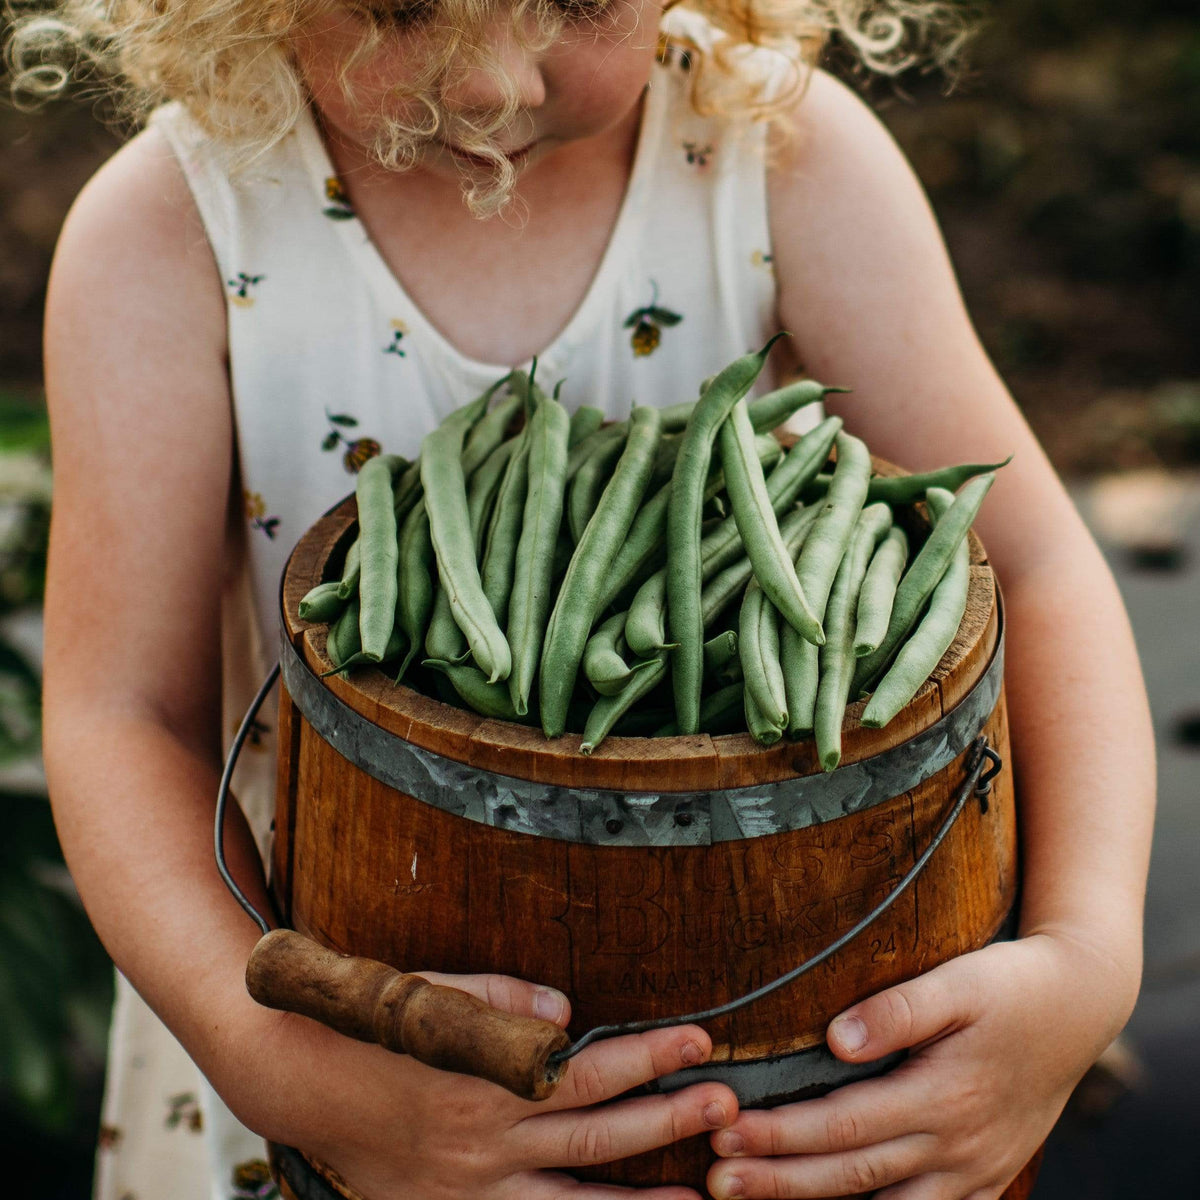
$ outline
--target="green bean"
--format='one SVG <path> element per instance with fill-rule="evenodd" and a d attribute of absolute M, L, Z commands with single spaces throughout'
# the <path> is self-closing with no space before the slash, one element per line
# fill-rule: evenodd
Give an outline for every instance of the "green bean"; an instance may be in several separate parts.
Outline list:
<path fill-rule="evenodd" d="M 469 478 L 505 439 L 508 428 L 525 401 L 529 383 L 528 377 L 522 372 L 514 371 L 500 379 L 483 394 L 484 407 L 504 384 L 508 383 L 511 388 L 510 394 L 502 399 L 493 409 L 484 412 L 475 423 L 465 438 L 462 453 L 462 470 L 465 480 Z"/>
<path fill-rule="evenodd" d="M 409 464 L 396 480 L 393 489 L 393 506 L 398 529 L 422 494 L 420 478 L 420 464 L 418 459 Z"/>
<path fill-rule="evenodd" d="M 855 665 L 853 646 L 855 634 L 853 616 L 862 582 L 876 544 L 886 534 L 892 523 L 891 509 L 886 503 L 875 503 L 864 508 L 857 519 L 834 581 L 826 609 L 827 641 L 819 653 L 819 678 L 814 721 L 814 732 L 819 760 L 825 772 L 833 771 L 841 759 L 841 731 Z"/>
<path fill-rule="evenodd" d="M 888 724 L 912 699 L 937 666 L 955 638 L 965 613 L 970 580 L 969 541 L 964 537 L 955 550 L 950 564 L 930 595 L 928 607 L 913 633 L 901 647 L 891 665 L 876 687 L 862 714 L 862 725 L 872 728 L 880 728 Z M 934 521 L 940 520 L 954 501 L 954 495 L 946 489 L 930 488 L 925 499 Z"/>
<path fill-rule="evenodd" d="M 509 691 L 515 711 L 522 716 L 527 713 L 553 595 L 552 582 L 555 548 L 562 521 L 570 418 L 558 400 L 542 399 L 531 416 L 527 472 L 528 478 L 521 530 L 515 556 L 512 591 L 508 606 L 507 634 L 513 655 L 513 671 L 509 678 Z"/>
<path fill-rule="evenodd" d="M 779 614 L 763 591 L 757 579 L 751 579 L 746 588 L 739 615 L 738 645 L 745 686 L 760 714 L 772 725 L 782 730 L 788 722 L 783 678 L 779 663 Z"/>
<path fill-rule="evenodd" d="M 625 630 L 625 638 L 631 650 L 640 657 L 647 657 L 660 651 L 675 648 L 675 643 L 667 643 L 666 624 L 667 574 L 665 568 L 654 573 L 645 580 L 634 595 L 628 612 Z"/>
<path fill-rule="evenodd" d="M 357 474 L 356 493 L 360 534 L 360 619 L 361 651 L 366 661 L 381 661 L 395 622 L 398 593 L 398 543 L 392 487 L 393 456 L 380 455 L 367 461 Z"/>
<path fill-rule="evenodd" d="M 667 608 L 669 637 L 679 645 L 673 654 L 671 674 L 680 731 L 693 734 L 698 728 L 703 662 L 703 629 L 700 600 L 702 580 L 701 511 L 713 444 L 730 410 L 754 384 L 778 335 L 759 352 L 742 356 L 719 373 L 699 399 L 686 428 L 676 461 L 668 510 Z"/>
<path fill-rule="evenodd" d="M 475 471 L 470 477 L 467 494 L 468 516 L 474 539 L 476 558 L 481 558 L 485 533 L 503 477 L 513 453 L 520 443 L 520 438 L 516 437 L 501 443 Z"/>
<path fill-rule="evenodd" d="M 568 441 L 569 450 L 599 429 L 604 421 L 604 413 L 598 408 L 588 405 L 582 405 L 571 414 Z"/>
<path fill-rule="evenodd" d="M 667 668 L 667 655 L 661 652 L 645 669 L 640 669 L 617 694 L 600 698 L 592 709 L 587 719 L 580 749 L 586 755 L 590 755 L 608 735 L 617 721 L 629 710 L 631 706 L 650 692 L 665 676 Z"/>
<path fill-rule="evenodd" d="M 857 608 L 854 653 L 860 658 L 874 651 L 885 636 L 898 582 L 903 572 L 908 554 L 908 539 L 903 527 L 893 526 L 873 557 L 863 581 Z"/>
<path fill-rule="evenodd" d="M 486 395 L 448 417 L 424 439 L 422 447 L 422 481 L 441 585 L 448 591 L 455 620 L 466 636 L 476 661 L 492 683 L 508 677 L 511 667 L 511 651 L 482 589 L 469 522 L 461 455 L 463 436 L 484 411 Z"/>
<path fill-rule="evenodd" d="M 547 626 L 540 672 L 542 726 L 548 737 L 558 736 L 565 729 L 566 713 L 587 639 L 595 620 L 600 589 L 618 549 L 626 537 L 649 479 L 660 433 L 658 411 L 648 406 L 633 409 L 624 451 L 569 564 Z"/>
<path fill-rule="evenodd" d="M 569 528 L 577 545 L 594 512 L 611 475 L 613 466 L 619 458 L 624 448 L 624 439 L 616 438 L 600 446 L 580 467 L 571 483 L 567 507 Z"/>
<path fill-rule="evenodd" d="M 471 654 L 465 636 L 455 621 L 451 609 L 449 593 L 440 585 L 435 588 L 433 607 L 429 620 L 424 643 L 426 656 L 433 659 L 444 659 L 456 664 L 462 662 Z"/>
<path fill-rule="evenodd" d="M 796 568 L 784 544 L 766 487 L 764 476 L 753 449 L 753 435 L 744 401 L 734 406 L 720 432 L 719 445 L 734 517 L 758 584 L 782 617 L 808 640 L 821 644 L 824 640 L 820 619 L 809 605 L 797 576 Z M 773 710 L 766 706 L 762 696 L 755 696 L 764 716 L 773 717 Z"/>
<path fill-rule="evenodd" d="M 778 743 L 784 730 L 762 713 L 749 686 L 743 688 L 743 706 L 747 729 L 753 738 L 765 747 Z"/>
<path fill-rule="evenodd" d="M 319 623 L 330 623 L 336 620 L 345 604 L 338 595 L 339 581 L 327 581 L 317 585 L 306 593 L 299 602 L 298 613 L 301 620 Z"/>
<path fill-rule="evenodd" d="M 916 502 L 922 499 L 928 489 L 936 487 L 955 492 L 968 480 L 983 474 L 998 471 L 1012 460 L 1012 454 L 1003 461 L 989 464 L 974 463 L 951 466 L 915 474 L 892 476 L 875 476 L 870 480 L 866 503 L 885 502 L 894 506 Z M 815 478 L 812 484 L 813 489 L 826 488 L 832 476 L 822 473 Z"/>
<path fill-rule="evenodd" d="M 398 620 L 408 642 L 408 649 L 396 678 L 397 684 L 403 678 L 417 652 L 423 645 L 434 604 L 434 585 L 432 574 L 435 557 L 424 499 L 420 498 L 403 522 L 399 535 Z"/>
<path fill-rule="evenodd" d="M 827 419 L 799 440 L 765 480 L 774 513 L 779 517 L 790 508 L 805 485 L 826 461 L 837 434 L 842 427 L 841 418 L 833 417 Z M 705 535 L 701 543 L 701 552 L 705 579 L 742 558 L 745 552 L 735 519 L 730 516 L 715 530 Z"/>
<path fill-rule="evenodd" d="M 529 473 L 530 429 L 528 424 L 520 436 L 520 443 L 512 453 L 497 494 L 487 532 L 480 573 L 484 595 L 500 626 L 506 625 L 516 563 L 516 558 L 528 491 Z"/>
<path fill-rule="evenodd" d="M 718 571 L 709 572 L 707 565 L 704 574 L 705 582 L 701 597 L 702 614 L 705 628 L 709 628 L 733 599 L 742 593 L 753 573 L 750 559 L 743 555 Z M 779 527 L 787 551 L 794 559 L 820 512 L 819 505 L 808 508 L 796 508 L 784 515 Z M 781 630 L 781 639 L 787 631 Z"/>
<path fill-rule="evenodd" d="M 788 714 L 787 735 L 790 740 L 796 740 L 814 729 L 815 711 L 819 682 L 819 658 L 820 648 L 802 638 L 786 623 L 781 630 L 780 660 L 784 677 L 786 704 Z"/>
<path fill-rule="evenodd" d="M 707 640 L 704 644 L 704 673 L 706 678 L 720 675 L 730 663 L 736 661 L 738 653 L 738 633 L 732 630 L 727 630 Z"/>
<path fill-rule="evenodd" d="M 871 468 L 870 452 L 862 441 L 842 431 L 836 438 L 837 462 L 832 482 L 821 506 L 821 513 L 801 552 L 795 568 L 803 589 L 815 611 L 822 615 L 839 565 L 852 535 L 855 523 L 864 506 Z"/>
<path fill-rule="evenodd" d="M 826 393 L 846 393 L 849 389 L 838 387 L 828 387 L 813 380 L 802 379 L 793 381 L 780 388 L 748 401 L 748 415 L 752 426 L 756 433 L 770 432 L 783 424 L 801 408 L 813 403 L 822 401 Z"/>
<path fill-rule="evenodd" d="M 887 667 L 903 639 L 910 633 L 931 593 L 951 562 L 958 543 L 964 538 L 996 476 L 989 473 L 968 482 L 935 526 L 899 583 L 886 635 L 876 650 L 859 659 L 852 686 L 852 695 L 859 695 L 870 688 Z"/>
<path fill-rule="evenodd" d="M 628 422 L 620 422 L 603 426 L 583 439 L 570 449 L 568 457 L 567 478 L 568 483 L 572 481 L 585 462 L 594 454 L 602 451 L 614 441 L 623 442 L 628 434 Z"/>
<path fill-rule="evenodd" d="M 344 601 L 358 594 L 361 569 L 361 537 L 356 537 L 346 552 L 342 574 L 338 587 L 338 597 Z"/>
<path fill-rule="evenodd" d="M 354 667 L 362 665 L 379 665 L 384 664 L 399 656 L 404 650 L 406 646 L 406 638 L 400 630 L 394 628 L 390 635 L 382 658 L 378 660 L 368 656 L 361 650 L 354 652 L 338 666 L 321 674 L 322 678 L 337 674 L 344 674 Z"/>
<path fill-rule="evenodd" d="M 669 481 L 663 485 L 641 506 L 626 540 L 619 550 L 600 602 L 599 611 L 606 609 L 624 589 L 632 584 L 644 570 L 665 548 L 667 516 L 671 485 Z M 766 436 L 755 439 L 756 449 L 764 466 L 782 457 L 782 448 L 776 439 Z M 710 471 L 705 493 L 706 501 L 725 487 L 724 472 L 719 467 Z"/>
<path fill-rule="evenodd" d="M 847 392 L 851 389 L 824 386 L 814 381 L 805 379 L 792 381 L 780 388 L 749 401 L 749 415 L 755 431 L 759 433 L 769 432 L 782 424 L 803 406 L 822 400 L 825 394 Z M 686 401 L 661 409 L 664 432 L 675 432 L 684 429 L 695 406 L 695 401 Z"/>
<path fill-rule="evenodd" d="M 350 599 L 342 614 L 330 628 L 326 642 L 326 652 L 335 669 L 340 670 L 361 647 L 359 628 L 360 599 L 355 594 Z"/>
<path fill-rule="evenodd" d="M 456 692 L 471 709 L 486 717 L 515 722 L 521 721 L 522 717 L 514 709 L 506 686 L 500 683 L 490 682 L 485 674 L 474 666 L 450 662 L 428 657 L 423 665 L 440 673 L 448 679 Z"/>
<path fill-rule="evenodd" d="M 622 612 L 615 615 L 604 622 L 592 633 L 585 647 L 582 663 L 585 676 L 600 695 L 608 696 L 618 694 L 637 671 L 651 665 L 654 659 L 642 659 L 627 665 L 622 653 L 625 643 L 622 637 L 626 613 Z"/>

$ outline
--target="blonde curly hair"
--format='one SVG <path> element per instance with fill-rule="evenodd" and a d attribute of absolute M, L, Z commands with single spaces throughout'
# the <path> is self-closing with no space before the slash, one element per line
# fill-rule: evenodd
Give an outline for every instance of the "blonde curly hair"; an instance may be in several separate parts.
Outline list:
<path fill-rule="evenodd" d="M 445 122 L 436 95 L 457 73 L 482 67 L 494 75 L 504 102 L 486 118 L 456 130 L 456 143 L 495 168 L 465 182 L 466 199 L 478 216 L 496 212 L 512 198 L 517 172 L 496 146 L 496 138 L 520 109 L 515 86 L 479 34 L 495 16 L 497 0 L 3 0 L 11 26 L 6 52 L 14 99 L 25 106 L 62 95 L 74 81 L 116 95 L 120 115 L 135 127 L 159 104 L 179 100 L 205 132 L 225 148 L 234 169 L 253 160 L 289 133 L 308 101 L 290 49 L 312 20 L 335 11 L 355 17 L 362 38 L 342 66 L 341 87 L 353 104 L 353 68 L 368 58 L 398 26 L 423 31 L 419 69 L 396 98 L 409 102 L 379 115 L 373 157 L 391 170 L 410 167 Z M 700 115 L 774 122 L 794 104 L 831 37 L 848 46 L 866 70 L 893 76 L 919 63 L 952 71 L 973 25 L 960 0 L 667 0 L 666 13 L 676 6 L 704 18 L 716 33 L 707 47 L 668 34 L 660 39 L 660 58 L 676 50 L 688 56 L 692 106 Z M 566 25 L 597 19 L 622 0 L 499 0 L 509 5 L 514 38 L 534 50 L 551 45 Z"/>

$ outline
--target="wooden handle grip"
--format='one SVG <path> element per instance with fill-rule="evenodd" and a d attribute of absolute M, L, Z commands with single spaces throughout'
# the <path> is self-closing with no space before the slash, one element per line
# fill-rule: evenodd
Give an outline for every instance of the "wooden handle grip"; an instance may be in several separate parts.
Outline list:
<path fill-rule="evenodd" d="M 432 984 L 416 975 L 404 974 L 379 961 L 338 954 L 291 930 L 279 929 L 266 934 L 253 949 L 246 970 L 247 988 L 254 999 L 263 1005 L 310 1017 L 350 1037 L 380 1045 L 434 1067 L 489 1080 L 528 1100 L 543 1100 L 553 1093 L 562 1075 L 562 1066 L 548 1064 L 548 1055 L 568 1045 L 567 1033 L 553 1022 L 516 1016 L 491 1007 L 467 992 Z"/>

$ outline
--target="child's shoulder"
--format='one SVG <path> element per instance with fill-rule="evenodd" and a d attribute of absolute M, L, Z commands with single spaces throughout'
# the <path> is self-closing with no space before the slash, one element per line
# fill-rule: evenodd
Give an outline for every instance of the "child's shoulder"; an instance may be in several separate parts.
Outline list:
<path fill-rule="evenodd" d="M 61 231 L 51 278 L 50 304 L 79 306 L 94 314 L 96 320 L 115 319 L 118 314 L 133 323 L 140 312 L 180 311 L 190 314 L 189 327 L 216 337 L 224 329 L 224 303 L 219 274 L 194 201 L 177 158 L 161 131 L 152 125 L 132 138 L 99 168 L 77 196 Z"/>

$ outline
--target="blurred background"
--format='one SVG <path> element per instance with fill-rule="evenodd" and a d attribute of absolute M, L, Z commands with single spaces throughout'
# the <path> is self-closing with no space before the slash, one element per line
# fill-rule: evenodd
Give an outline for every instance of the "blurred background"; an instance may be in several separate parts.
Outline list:
<path fill-rule="evenodd" d="M 1192 0 L 1009 0 L 992 6 L 971 56 L 972 70 L 948 97 L 941 82 L 916 74 L 870 87 L 868 96 L 909 154 L 937 210 L 980 334 L 1108 556 L 1129 607 L 1145 666 L 1159 739 L 1162 788 L 1147 915 L 1147 969 L 1143 995 L 1125 1036 L 1080 1089 L 1052 1139 L 1036 1200 L 1127 1200 L 1200 1195 L 1200 874 L 1195 865 L 1200 839 L 1197 771 L 1200 766 L 1200 17 Z M 0 103 L 0 822 L 0 1154 L 14 1179 L 38 1180 L 34 1194 L 52 1200 L 87 1196 L 98 1126 L 111 982 L 108 960 L 90 932 L 58 853 L 38 759 L 40 603 L 52 475 L 39 372 L 42 295 L 57 231 L 75 193 L 120 140 L 85 103 L 67 102 L 28 116 Z"/>

